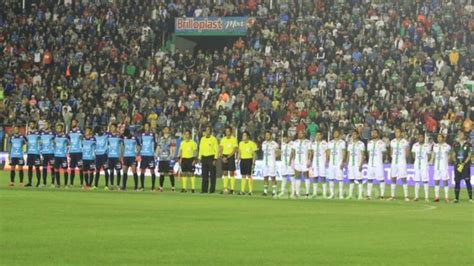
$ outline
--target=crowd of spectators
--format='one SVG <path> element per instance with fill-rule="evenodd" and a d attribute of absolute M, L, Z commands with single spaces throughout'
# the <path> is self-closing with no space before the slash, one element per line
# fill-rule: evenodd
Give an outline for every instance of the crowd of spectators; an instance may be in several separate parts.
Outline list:
<path fill-rule="evenodd" d="M 453 134 L 460 130 L 471 132 L 474 109 L 473 53 L 474 7 L 466 0 L 347 0 L 280 1 L 260 0 L 235 1 L 87 0 L 66 1 L 44 0 L 24 11 L 19 0 L 3 0 L 0 7 L 0 125 L 24 124 L 28 121 L 59 121 L 69 125 L 72 118 L 76 118 L 80 125 L 106 125 L 115 121 L 122 127 L 138 128 L 147 120 L 157 130 L 169 125 L 176 133 L 185 128 L 193 128 L 198 132 L 210 122 L 218 136 L 226 125 L 232 125 L 240 131 L 248 130 L 255 139 L 261 139 L 265 130 L 272 130 L 277 138 L 284 131 L 294 134 L 299 130 L 306 130 L 311 137 L 319 130 L 328 132 L 337 127 L 347 133 L 358 127 L 364 140 L 370 138 L 370 128 L 378 127 L 386 137 L 392 134 L 394 127 L 402 127 L 410 139 L 421 129 L 431 133 Z M 233 46 L 217 51 L 170 51 L 162 48 L 174 32 L 174 18 L 180 16 L 248 16 L 256 18 L 245 36 L 238 39 Z"/>

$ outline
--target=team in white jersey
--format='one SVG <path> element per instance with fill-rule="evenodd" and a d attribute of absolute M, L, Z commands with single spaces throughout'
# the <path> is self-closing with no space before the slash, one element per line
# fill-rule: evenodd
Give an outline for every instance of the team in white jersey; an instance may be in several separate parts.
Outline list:
<path fill-rule="evenodd" d="M 272 196 L 275 197 L 277 192 L 276 169 L 276 159 L 279 146 L 277 142 L 272 139 L 272 132 L 265 132 L 265 140 L 262 144 L 263 158 L 263 168 L 264 186 L 264 190 L 263 195 L 266 196 L 268 192 L 269 178 L 273 179 L 272 180 Z"/>
<path fill-rule="evenodd" d="M 357 182 L 358 184 L 358 199 L 362 199 L 363 197 L 362 168 L 365 158 L 365 144 L 359 140 L 359 134 L 357 130 L 352 132 L 351 142 L 347 147 L 348 155 L 347 166 L 349 182 L 350 182 L 349 187 L 349 192 L 348 199 L 352 199 L 353 195 L 354 183 Z"/>
<path fill-rule="evenodd" d="M 301 179 L 302 176 L 305 180 L 306 192 L 306 197 L 309 197 L 309 189 L 310 185 L 309 174 L 309 169 L 311 166 L 311 161 L 309 156 L 311 147 L 311 141 L 305 138 L 305 131 L 299 131 L 297 140 L 293 141 L 292 146 L 291 161 L 293 165 L 295 173 L 295 193 L 293 197 L 300 197 Z"/>
<path fill-rule="evenodd" d="M 327 157 L 326 150 L 327 152 L 328 143 L 323 139 L 323 135 L 320 131 L 316 133 L 316 138 L 311 147 L 312 161 L 311 176 L 314 180 L 313 187 L 313 197 L 317 197 L 318 187 L 318 177 L 322 184 L 323 193 L 323 197 L 326 197 L 326 177 Z"/>
<path fill-rule="evenodd" d="M 340 138 L 340 132 L 336 129 L 333 133 L 333 140 L 330 141 L 327 146 L 327 152 L 326 150 L 328 161 L 328 173 L 327 177 L 329 181 L 329 188 L 330 192 L 329 199 L 333 199 L 335 195 L 334 190 L 334 182 L 337 181 L 339 185 L 339 199 L 343 199 L 343 172 L 346 155 L 346 142 Z"/>
<path fill-rule="evenodd" d="M 372 198 L 372 193 L 373 181 L 374 179 L 378 180 L 380 188 L 380 198 L 383 199 L 385 191 L 385 185 L 383 163 L 383 156 L 387 149 L 384 141 L 380 139 L 380 134 L 378 130 L 372 130 L 372 139 L 368 143 L 367 147 L 369 159 L 368 160 L 368 173 L 367 180 L 368 178 L 367 191 L 367 198 L 370 199 Z"/>
<path fill-rule="evenodd" d="M 449 156 L 451 149 L 450 145 L 445 142 L 445 136 L 439 133 L 438 138 L 438 143 L 434 145 L 432 151 L 434 156 L 432 156 L 434 165 L 434 175 L 433 177 L 435 181 L 435 201 L 439 202 L 440 181 L 442 181 L 444 187 L 445 197 L 445 201 L 449 203 L 448 193 L 449 195 L 449 188 L 448 184 L 449 174 L 448 172 Z"/>
<path fill-rule="evenodd" d="M 399 128 L 396 128 L 394 134 L 395 132 L 395 138 L 390 142 L 391 160 L 391 195 L 390 199 L 393 200 L 395 199 L 395 195 L 397 182 L 397 179 L 401 179 L 403 186 L 404 197 L 406 201 L 409 201 L 408 195 L 407 172 L 407 158 L 409 151 L 409 142 L 402 138 L 401 131 Z"/>
<path fill-rule="evenodd" d="M 281 148 L 280 150 L 281 166 L 280 171 L 282 179 L 281 184 L 281 191 L 279 197 L 285 196 L 287 188 L 286 187 L 288 179 L 292 180 L 291 181 L 291 195 L 295 195 L 294 178 L 294 170 L 291 161 L 292 146 L 293 144 L 289 137 L 287 135 L 283 135 L 282 138 Z"/>
<path fill-rule="evenodd" d="M 419 201 L 419 193 L 420 183 L 423 183 L 424 191 L 425 201 L 428 201 L 429 195 L 429 185 L 428 183 L 429 179 L 428 170 L 429 158 L 431 154 L 431 145 L 424 142 L 424 133 L 419 133 L 417 138 L 417 142 L 413 145 L 411 151 L 413 155 L 414 161 L 414 175 L 413 179 L 415 183 L 415 196 L 414 201 Z"/>

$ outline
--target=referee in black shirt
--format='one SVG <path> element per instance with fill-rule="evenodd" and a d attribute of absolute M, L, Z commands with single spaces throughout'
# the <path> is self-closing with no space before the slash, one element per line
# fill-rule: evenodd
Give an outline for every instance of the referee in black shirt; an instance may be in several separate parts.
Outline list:
<path fill-rule="evenodd" d="M 458 137 L 458 142 L 454 144 L 455 160 L 455 199 L 454 203 L 458 203 L 459 201 L 460 188 L 461 180 L 464 180 L 468 193 L 469 199 L 472 203 L 472 187 L 470 179 L 471 177 L 470 171 L 471 157 L 471 145 L 465 138 L 465 133 L 460 130 Z"/>

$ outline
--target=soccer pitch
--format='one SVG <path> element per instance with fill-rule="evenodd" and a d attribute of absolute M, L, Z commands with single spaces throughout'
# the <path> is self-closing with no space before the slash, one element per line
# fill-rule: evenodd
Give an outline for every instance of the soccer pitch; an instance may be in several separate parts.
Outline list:
<path fill-rule="evenodd" d="M 51 189 L 7 188 L 8 173 L 1 171 L 0 179 L 0 265 L 118 265 L 169 264 L 192 265 L 314 265 L 318 264 L 327 265 L 474 265 L 474 249 L 473 224 L 474 204 L 467 202 L 465 189 L 462 192 L 461 204 L 456 204 L 373 200 L 369 201 L 345 200 L 299 200 L 263 198 L 257 190 L 253 196 L 208 195 L 173 192 L 155 193 L 149 192 L 83 191 L 78 188 L 70 189 Z M 256 181 L 255 188 L 261 190 L 262 184 Z"/>

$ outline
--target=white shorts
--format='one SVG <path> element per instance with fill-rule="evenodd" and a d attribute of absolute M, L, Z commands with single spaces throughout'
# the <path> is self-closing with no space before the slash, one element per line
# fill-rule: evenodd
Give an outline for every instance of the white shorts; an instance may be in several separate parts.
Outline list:
<path fill-rule="evenodd" d="M 268 166 L 263 165 L 262 171 L 263 177 L 275 177 L 276 175 L 276 165 L 269 164 Z"/>
<path fill-rule="evenodd" d="M 348 178 L 351 180 L 357 179 L 355 180 L 361 180 L 362 178 L 362 174 L 360 170 L 359 171 L 359 166 L 348 166 Z"/>
<path fill-rule="evenodd" d="M 294 163 L 294 167 L 293 167 L 296 172 L 308 172 L 309 170 L 307 166 L 307 163 L 301 164 Z"/>
<path fill-rule="evenodd" d="M 394 178 L 394 177 L 401 178 L 406 178 L 407 176 L 407 166 L 405 165 L 400 164 L 398 165 L 392 164 L 391 167 L 391 177 Z"/>
<path fill-rule="evenodd" d="M 313 165 L 311 169 L 311 177 L 326 177 L 326 169 L 325 165 L 318 165 L 320 166 Z"/>
<path fill-rule="evenodd" d="M 422 182 L 427 182 L 429 181 L 428 168 L 424 167 L 426 168 L 417 169 L 416 167 L 414 170 L 414 174 L 413 179 L 415 182 L 424 181 Z"/>
<path fill-rule="evenodd" d="M 294 175 L 294 171 L 293 167 L 289 166 L 286 166 L 282 164 L 281 166 L 280 173 L 282 177 L 283 178 L 287 176 L 292 176 Z"/>
<path fill-rule="evenodd" d="M 375 180 L 383 181 L 384 179 L 384 172 L 383 165 L 378 165 L 380 166 L 369 166 L 368 169 L 367 178 L 368 180 L 372 180 L 377 179 Z"/>
<path fill-rule="evenodd" d="M 329 166 L 327 176 L 328 179 L 333 180 L 342 180 L 343 178 L 343 172 L 340 168 L 339 166 Z"/>
<path fill-rule="evenodd" d="M 442 180 L 449 180 L 449 176 L 448 169 L 444 169 L 442 168 L 438 170 L 435 167 L 433 179 L 437 181 Z"/>

